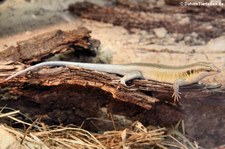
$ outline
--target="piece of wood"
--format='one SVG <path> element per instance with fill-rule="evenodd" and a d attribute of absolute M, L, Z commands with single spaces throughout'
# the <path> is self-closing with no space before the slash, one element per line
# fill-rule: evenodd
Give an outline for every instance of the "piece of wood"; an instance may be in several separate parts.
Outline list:
<path fill-rule="evenodd" d="M 121 77 L 114 74 L 102 73 L 84 69 L 76 68 L 59 67 L 55 68 L 44 68 L 28 74 L 24 76 L 20 76 L 9 81 L 5 82 L 3 77 L 0 78 L 0 85 L 2 89 L 1 94 L 1 98 L 5 101 L 0 103 L 0 107 L 6 104 L 11 107 L 22 109 L 23 112 L 31 114 L 34 117 L 45 114 L 51 118 L 45 118 L 44 121 L 48 123 L 55 123 L 60 121 L 62 123 L 73 123 L 79 125 L 89 117 L 101 117 L 101 108 L 106 108 L 109 113 L 127 116 L 129 120 L 139 120 L 146 124 L 151 123 L 157 124 L 159 120 L 165 122 L 164 124 L 169 125 L 177 121 L 177 118 L 183 114 L 179 111 L 176 111 L 176 108 L 167 105 L 163 103 L 159 104 L 154 104 L 159 101 L 154 96 L 150 96 L 151 92 L 149 89 L 144 91 L 138 89 L 138 84 L 142 81 L 133 81 L 129 83 L 136 86 L 131 88 L 126 88 L 122 86 L 118 88 L 119 84 L 114 81 L 117 80 Z M 167 109 L 167 114 L 169 113 L 177 116 L 172 119 L 168 117 L 160 118 L 161 114 L 155 115 L 156 111 L 162 111 L 162 109 Z M 65 110 L 67 111 L 74 112 L 74 117 L 70 119 L 65 119 Z M 150 83 L 146 86 L 150 86 L 155 89 L 160 87 L 161 84 L 156 82 Z M 86 128 L 92 130 L 92 131 L 96 129 L 88 122 Z M 105 130 L 112 129 L 112 125 L 107 125 L 101 128 Z M 162 91 L 168 91 L 169 87 L 165 87 Z M 56 110 L 57 111 L 62 114 L 59 115 L 55 115 Z M 118 127 L 123 124 L 117 124 Z M 83 112 L 79 112 L 81 108 Z M 38 107 L 42 107 L 39 110 Z M 31 112 L 30 109 L 34 109 Z M 99 125 L 97 121 L 96 125 Z M 163 107 L 165 108 L 158 108 Z"/>
<path fill-rule="evenodd" d="M 81 103 L 86 99 L 93 98 L 94 94 L 90 94 L 86 91 L 95 90 L 96 94 L 95 96 L 99 98 L 97 102 L 110 104 L 110 100 L 115 100 L 129 104 L 139 106 L 145 109 L 149 112 L 147 115 L 152 114 L 156 112 L 156 109 L 161 110 L 166 109 L 167 117 L 162 118 L 161 116 L 165 114 L 160 113 L 157 117 L 166 123 L 164 124 L 172 124 L 167 122 L 175 115 L 178 115 L 172 119 L 170 122 L 178 121 L 183 118 L 183 114 L 178 110 L 176 109 L 177 107 L 171 104 L 173 100 L 171 96 L 173 92 L 172 85 L 153 81 L 141 80 L 135 80 L 128 83 L 128 84 L 132 84 L 132 87 L 127 88 L 120 85 L 114 81 L 119 79 L 120 77 L 114 74 L 103 73 L 79 68 L 56 67 L 58 68 L 43 68 L 34 72 L 28 74 L 24 76 L 20 76 L 11 80 L 2 83 L 3 79 L 0 80 L 3 88 L 5 87 L 9 88 L 13 88 L 13 95 L 20 99 L 22 97 L 30 100 L 30 101 L 48 106 L 47 104 L 55 101 L 56 99 L 61 100 L 60 97 L 64 98 L 63 106 L 66 106 L 67 104 L 72 105 L 77 109 L 77 103 Z M 203 85 L 199 85 L 195 84 L 190 86 L 182 87 L 181 89 L 182 95 L 181 104 L 183 101 L 190 102 L 197 101 L 207 102 L 206 98 L 216 97 L 217 93 L 220 92 L 220 96 L 225 94 L 221 89 L 217 89 L 209 90 Z M 71 98 L 71 96 L 78 98 L 75 103 L 67 102 L 66 100 Z M 46 97 L 47 92 L 42 90 L 41 88 L 51 88 L 51 93 Z M 140 121 L 146 115 L 141 112 L 140 117 Z M 66 90 L 71 88 L 72 86 L 74 89 L 71 93 Z M 89 102 L 85 103 L 87 107 L 91 106 Z M 60 87 L 63 92 L 56 92 Z M 149 123 L 153 120 L 147 121 L 145 117 L 145 123 Z M 110 107 L 112 111 L 115 111 L 115 107 Z M 107 102 L 103 99 L 108 98 Z M 161 105 L 165 108 L 160 109 Z M 52 95 L 52 92 L 55 92 L 55 95 Z M 92 104 L 96 101 L 91 101 Z M 67 88 L 63 88 L 64 85 Z M 129 111 L 123 111 L 125 113 Z"/>
<path fill-rule="evenodd" d="M 16 47 L 12 46 L 0 52 L 0 60 L 3 61 L 8 61 L 19 62 L 27 64 L 30 64 L 36 62 L 40 62 L 40 61 L 49 57 L 55 54 L 64 52 L 70 50 L 74 49 L 72 50 L 82 49 L 88 53 L 89 51 L 97 49 L 99 46 L 100 42 L 94 39 L 91 39 L 90 36 L 91 31 L 85 28 L 79 28 L 76 30 L 67 31 L 57 30 L 39 35 L 27 40 L 18 42 Z"/>
<path fill-rule="evenodd" d="M 84 18 L 99 21 L 121 26 L 129 30 L 136 28 L 152 32 L 153 29 L 162 27 L 166 29 L 170 33 L 176 33 L 189 34 L 193 32 L 198 33 L 199 38 L 205 39 L 203 41 L 208 41 L 212 38 L 220 37 L 225 30 L 225 26 L 223 22 L 223 17 L 224 7 L 191 7 L 171 6 L 161 7 L 154 5 L 149 1 L 145 1 L 140 3 L 128 0 L 127 1 L 121 0 L 117 0 L 113 7 L 103 6 L 97 5 L 90 2 L 79 2 L 70 5 L 69 10 L 71 13 L 82 18 Z M 210 25 L 201 25 L 206 22 L 210 22 Z M 181 40 L 177 38 L 176 40 Z"/>

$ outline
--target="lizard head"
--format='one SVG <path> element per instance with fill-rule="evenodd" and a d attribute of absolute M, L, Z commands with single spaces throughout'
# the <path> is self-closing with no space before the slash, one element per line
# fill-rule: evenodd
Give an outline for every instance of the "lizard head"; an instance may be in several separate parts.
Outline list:
<path fill-rule="evenodd" d="M 204 62 L 198 62 L 197 64 L 196 62 L 193 66 L 192 64 L 193 68 L 191 68 L 191 70 L 193 69 L 194 72 L 200 74 L 204 77 L 211 75 L 213 75 L 221 72 L 221 70 L 213 64 L 212 63 Z"/>

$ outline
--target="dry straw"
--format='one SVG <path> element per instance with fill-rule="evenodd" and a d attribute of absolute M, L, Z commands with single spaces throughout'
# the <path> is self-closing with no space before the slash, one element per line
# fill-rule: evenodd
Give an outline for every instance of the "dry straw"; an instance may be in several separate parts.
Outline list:
<path fill-rule="evenodd" d="M 145 149 L 150 148 L 158 148 L 167 149 L 171 148 L 176 149 L 196 149 L 200 148 L 195 141 L 193 144 L 189 139 L 185 137 L 184 132 L 178 131 L 178 127 L 182 126 L 183 128 L 183 123 L 179 123 L 174 128 L 169 130 L 165 128 L 150 127 L 146 128 L 140 122 L 136 122 L 129 128 L 125 128 L 124 130 L 112 131 L 107 131 L 101 134 L 93 133 L 78 127 L 72 125 L 63 127 L 64 126 L 58 126 L 50 127 L 42 123 L 37 120 L 32 123 L 25 122 L 16 118 L 16 115 L 20 113 L 18 110 L 14 110 L 14 111 L 6 113 L 0 113 L 0 119 L 6 118 L 22 124 L 27 126 L 25 131 L 21 129 L 11 127 L 5 124 L 0 124 L 0 132 L 2 131 L 6 132 L 11 135 L 15 138 L 15 142 L 5 145 L 9 148 L 20 149 L 18 148 L 27 149 L 87 149 L 126 149 L 141 148 Z M 5 136 L 1 141 L 4 141 Z"/>

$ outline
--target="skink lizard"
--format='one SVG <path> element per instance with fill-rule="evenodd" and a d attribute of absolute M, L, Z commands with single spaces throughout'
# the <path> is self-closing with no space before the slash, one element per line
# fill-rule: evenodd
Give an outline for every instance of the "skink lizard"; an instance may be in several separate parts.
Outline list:
<path fill-rule="evenodd" d="M 122 64 L 104 64 L 82 63 L 77 62 L 57 61 L 50 61 L 48 62 L 43 62 L 27 68 L 12 75 L 5 79 L 5 81 L 9 80 L 15 77 L 26 73 L 29 71 L 33 71 L 43 66 L 74 66 L 92 70 L 117 74 L 124 76 L 120 79 L 120 83 L 126 86 L 126 82 L 133 79 L 137 78 L 153 80 L 166 83 L 173 84 L 173 88 L 174 92 L 172 96 L 176 103 L 180 98 L 179 86 L 189 85 L 195 83 L 208 76 L 216 74 L 220 72 L 221 70 L 211 63 L 203 62 L 199 62 L 191 64 L 184 66 L 169 66 L 157 64 L 145 63 Z"/>

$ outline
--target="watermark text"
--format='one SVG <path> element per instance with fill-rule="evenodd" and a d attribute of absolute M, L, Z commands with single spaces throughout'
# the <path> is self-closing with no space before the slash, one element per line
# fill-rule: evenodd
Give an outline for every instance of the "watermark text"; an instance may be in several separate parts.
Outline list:
<path fill-rule="evenodd" d="M 224 3 L 220 2 L 180 2 L 180 5 L 183 6 L 209 6 L 207 7 L 212 6 L 224 6 Z"/>

